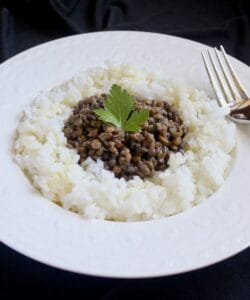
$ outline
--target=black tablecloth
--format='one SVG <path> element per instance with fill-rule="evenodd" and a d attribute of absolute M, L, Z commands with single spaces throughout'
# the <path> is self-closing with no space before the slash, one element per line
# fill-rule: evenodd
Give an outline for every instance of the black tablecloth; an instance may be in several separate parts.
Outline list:
<path fill-rule="evenodd" d="M 180 36 L 214 46 L 224 45 L 227 51 L 244 62 L 250 65 L 250 31 L 249 20 L 250 10 L 247 1 L 237 1 L 215 0 L 211 1 L 185 0 L 147 0 L 136 1 L 128 0 L 9 0 L 4 1 L 0 0 L 0 63 L 17 53 L 40 43 L 57 38 L 78 33 L 106 30 L 133 30 L 157 32 Z M 0 299 L 11 299 L 16 294 L 35 299 L 41 299 L 53 295 L 75 297 L 83 299 L 205 299 L 237 299 L 241 300 L 250 299 L 250 248 L 230 259 L 200 270 L 180 275 L 155 279 L 137 280 L 106 279 L 79 275 L 55 269 L 31 260 L 1 244 L 0 249 Z"/>

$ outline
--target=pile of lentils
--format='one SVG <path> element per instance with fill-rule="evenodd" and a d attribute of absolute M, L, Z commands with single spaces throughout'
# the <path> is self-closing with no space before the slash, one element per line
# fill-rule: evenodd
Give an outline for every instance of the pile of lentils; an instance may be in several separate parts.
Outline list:
<path fill-rule="evenodd" d="M 183 124 L 183 122 L 175 109 L 165 101 L 134 98 L 134 110 L 149 109 L 149 118 L 143 125 L 140 131 L 135 133 L 129 132 L 125 132 L 121 129 L 117 128 L 98 119 L 93 110 L 99 108 L 103 108 L 103 103 L 107 96 L 103 94 L 100 96 L 93 96 L 87 99 L 79 101 L 72 114 L 66 122 L 63 130 L 67 140 L 67 147 L 72 149 L 75 148 L 80 156 L 79 165 L 90 156 L 95 161 L 99 159 L 103 161 L 105 169 L 110 170 L 119 178 L 131 179 L 136 175 L 142 178 L 149 178 L 153 176 L 156 171 L 163 171 L 168 167 L 168 163 L 170 152 L 174 152 L 183 151 L 183 139 L 187 132 L 187 128 Z"/>

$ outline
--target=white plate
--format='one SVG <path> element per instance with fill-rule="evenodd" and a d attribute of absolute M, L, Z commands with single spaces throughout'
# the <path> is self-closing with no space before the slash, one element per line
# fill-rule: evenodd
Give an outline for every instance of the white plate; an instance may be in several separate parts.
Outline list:
<path fill-rule="evenodd" d="M 250 154 L 250 127 L 238 127 L 236 159 L 231 173 L 225 184 L 218 192 L 198 206 L 184 213 L 171 217 L 153 221 L 129 223 L 101 221 L 88 221 L 53 204 L 36 192 L 18 167 L 13 161 L 11 151 L 13 135 L 18 120 L 17 116 L 40 90 L 46 90 L 67 80 L 77 72 L 90 67 L 103 65 L 106 59 L 129 62 L 147 66 L 154 70 L 163 70 L 170 77 L 179 79 L 183 78 L 187 83 L 211 93 L 201 58 L 200 51 L 208 48 L 203 45 L 183 39 L 159 34 L 132 32 L 104 32 L 74 36 L 50 42 L 21 53 L 0 66 L 0 120 L 1 124 L 0 139 L 0 238 L 2 242 L 22 253 L 37 260 L 56 267 L 81 273 L 104 276 L 133 278 L 138 277 L 147 277 L 174 274 L 203 267 L 224 259 L 242 250 L 250 245 Z M 237 71 L 244 82 L 250 85 L 250 69 L 239 61 L 233 60 Z"/>

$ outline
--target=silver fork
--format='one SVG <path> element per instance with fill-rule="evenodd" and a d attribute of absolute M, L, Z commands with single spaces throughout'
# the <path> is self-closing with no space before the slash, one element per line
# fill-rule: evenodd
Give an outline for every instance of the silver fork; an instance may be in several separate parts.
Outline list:
<path fill-rule="evenodd" d="M 203 51 L 202 55 L 204 63 L 210 82 L 217 97 L 217 101 L 220 106 L 227 106 L 231 109 L 228 117 L 235 122 L 239 123 L 243 123 L 250 124 L 250 99 L 248 95 L 238 77 L 233 67 L 228 58 L 223 46 L 220 46 L 221 51 L 219 51 L 214 47 L 214 51 L 208 50 L 207 57 Z"/>

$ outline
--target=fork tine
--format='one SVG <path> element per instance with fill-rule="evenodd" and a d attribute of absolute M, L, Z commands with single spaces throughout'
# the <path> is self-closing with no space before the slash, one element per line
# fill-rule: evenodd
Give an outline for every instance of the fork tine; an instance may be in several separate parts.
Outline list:
<path fill-rule="evenodd" d="M 216 80 L 213 74 L 213 73 L 212 69 L 211 69 L 206 57 L 204 53 L 202 51 L 202 56 L 205 67 L 211 84 L 215 93 L 217 97 L 217 101 L 220 107 L 221 106 L 227 105 L 226 101 L 224 99 L 223 95 L 221 93 Z"/>
<path fill-rule="evenodd" d="M 213 68 L 215 73 L 220 86 L 227 102 L 229 103 L 232 100 L 226 89 L 224 83 L 223 85 L 223 80 L 216 65 L 213 55 L 212 56 L 211 51 L 208 50 L 208 54 Z"/>
<path fill-rule="evenodd" d="M 243 99 L 249 99 L 249 98 L 245 90 L 245 89 L 242 84 L 238 78 L 234 69 L 232 66 L 222 45 L 221 44 L 220 48 L 222 52 L 224 58 L 227 64 L 229 70 L 231 74 L 235 84 L 238 89 L 240 94 Z"/>
<path fill-rule="evenodd" d="M 214 50 L 215 49 L 216 56 L 222 71 L 227 83 L 232 96 L 233 101 L 236 102 L 238 100 L 240 100 L 240 95 L 237 89 L 236 90 L 230 79 L 230 77 L 229 77 L 219 54 L 219 52 L 215 46 Z"/>

